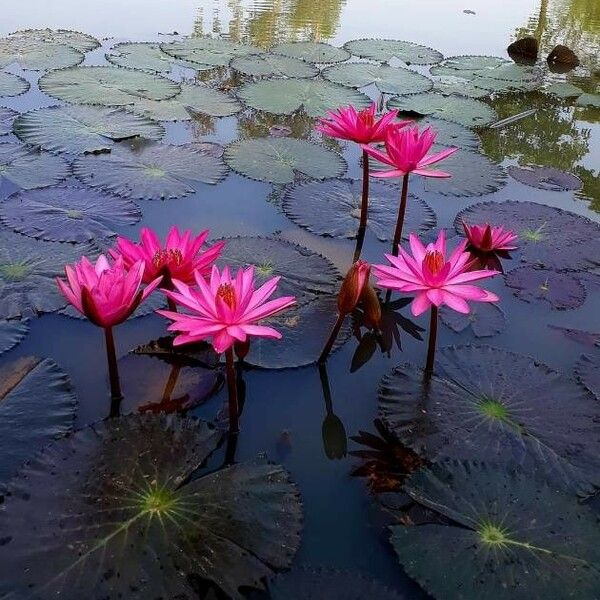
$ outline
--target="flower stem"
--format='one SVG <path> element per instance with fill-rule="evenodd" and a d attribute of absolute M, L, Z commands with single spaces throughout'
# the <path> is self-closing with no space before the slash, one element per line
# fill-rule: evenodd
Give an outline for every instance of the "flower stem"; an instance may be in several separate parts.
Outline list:
<path fill-rule="evenodd" d="M 408 185 L 409 173 L 405 173 L 403 180 L 400 203 L 397 221 L 392 246 L 392 255 L 397 256 L 399 252 L 398 247 L 401 239 L 407 203 L 408 193 Z"/>
<path fill-rule="evenodd" d="M 427 357 L 425 371 L 425 378 L 429 379 L 433 373 L 436 345 L 438 321 L 438 308 L 432 304 L 430 316 L 430 327 L 429 336 Z"/>
<path fill-rule="evenodd" d="M 369 183 L 369 161 L 367 152 L 363 150 L 362 160 L 363 164 L 362 200 L 361 212 L 359 229 L 365 229 L 367 224 L 368 216 Z"/>
<path fill-rule="evenodd" d="M 178 379 L 181 369 L 181 365 L 173 365 L 163 392 L 162 398 L 161 402 L 165 402 L 169 401 L 177 383 Z"/>
<path fill-rule="evenodd" d="M 239 412 L 237 388 L 236 375 L 234 361 L 233 347 L 229 347 L 225 352 L 228 391 L 229 411 L 229 432 L 236 435 L 239 431 Z"/>
<path fill-rule="evenodd" d="M 112 327 L 104 327 L 105 337 L 105 341 L 109 374 L 111 394 L 111 400 L 113 405 L 118 405 L 121 401 L 123 397 L 121 390 L 118 370 L 116 356 Z M 111 407 L 111 415 L 113 411 Z"/>
<path fill-rule="evenodd" d="M 177 306 L 174 300 L 169 297 L 167 298 L 168 306 L 169 310 L 173 312 L 177 312 Z"/>
<path fill-rule="evenodd" d="M 318 363 L 321 364 L 325 363 L 329 355 L 336 340 L 344 320 L 345 315 L 338 313 L 338 316 L 328 339 L 324 347 L 318 360 Z"/>

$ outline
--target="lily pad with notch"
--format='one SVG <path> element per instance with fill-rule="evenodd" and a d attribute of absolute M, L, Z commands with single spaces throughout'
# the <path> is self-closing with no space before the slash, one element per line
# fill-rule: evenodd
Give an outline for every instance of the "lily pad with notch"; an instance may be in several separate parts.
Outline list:
<path fill-rule="evenodd" d="M 12 195 L 0 204 L 0 222 L 19 233 L 37 239 L 52 241 L 78 243 L 105 240 L 116 235 L 115 227 L 133 225 L 141 219 L 142 214 L 138 206 L 131 201 L 117 196 L 112 196 L 82 187 L 70 186 L 55 186 L 34 190 L 22 191 Z"/>
<path fill-rule="evenodd" d="M 29 319 L 21 319 L 19 320 L 0 320 L 0 355 L 1 355 L 15 347 L 23 340 L 29 331 Z"/>
<path fill-rule="evenodd" d="M 211 424 L 198 420 L 150 416 L 132 416 L 102 421 L 50 446 L 22 470 L 11 486 L 0 516 L 3 544 L 0 548 L 0 594 L 39 599 L 57 594 L 66 599 L 89 597 L 121 596 L 133 599 L 153 597 L 195 597 L 192 575 L 213 582 L 230 598 L 241 600 L 240 587 L 264 588 L 263 579 L 272 576 L 277 569 L 288 568 L 300 542 L 301 508 L 298 492 L 283 467 L 270 464 L 262 459 L 236 464 L 191 480 L 191 476 L 215 449 L 221 437 Z"/>
<path fill-rule="evenodd" d="M 362 182 L 358 180 L 346 179 L 337 179 L 320 182 L 301 183 L 289 189 L 283 201 L 284 212 L 293 222 L 315 234 L 327 237 L 356 239 L 361 210 Z M 390 241 L 396 223 L 398 206 L 400 201 L 400 190 L 397 186 L 388 184 L 372 179 L 370 183 L 368 227 L 380 241 Z M 435 212 L 424 202 L 412 195 L 407 206 L 405 225 L 406 239 L 410 232 L 424 233 L 436 226 Z"/>
<path fill-rule="evenodd" d="M 13 123 L 15 119 L 19 114 L 11 109 L 0 106 L 0 136 L 5 135 L 12 133 L 13 129 Z"/>
<path fill-rule="evenodd" d="M 2 143 L 0 147 L 0 185 L 4 179 L 19 188 L 28 190 L 53 185 L 65 180 L 71 173 L 70 165 L 63 158 L 49 154 L 36 151 L 17 143 Z"/>
<path fill-rule="evenodd" d="M 252 108 L 274 114 L 289 115 L 302 108 L 309 117 L 321 117 L 329 111 L 343 106 L 352 105 L 358 109 L 368 107 L 371 103 L 369 97 L 359 91 L 324 80 L 318 79 L 281 78 L 257 81 L 242 86 L 238 92 L 238 97 Z"/>
<path fill-rule="evenodd" d="M 209 68 L 228 66 L 231 60 L 237 57 L 261 52 L 260 48 L 220 38 L 198 37 L 191 37 L 178 41 L 161 43 L 160 48 L 170 56 L 195 64 L 200 71 Z"/>
<path fill-rule="evenodd" d="M 172 69 L 175 66 L 197 70 L 205 70 L 212 69 L 212 66 L 202 66 L 197 63 L 187 62 L 183 60 L 177 59 L 164 52 L 161 48 L 159 43 L 145 42 L 125 42 L 114 45 L 105 56 L 108 62 L 114 65 L 142 71 L 147 71 L 155 73 L 169 73 Z"/>
<path fill-rule="evenodd" d="M 428 460 L 437 461 L 445 457 L 521 466 L 526 473 L 538 473 L 553 482 L 584 495 L 593 494 L 600 486 L 600 424 L 596 418 L 598 401 L 583 386 L 532 358 L 490 346 L 468 345 L 443 348 L 439 351 L 434 373 L 429 381 L 424 380 L 422 371 L 409 363 L 397 367 L 382 380 L 379 391 L 379 413 L 403 443 Z M 577 431 L 577 444 L 572 441 L 572 431 Z"/>
<path fill-rule="evenodd" d="M 350 54 L 345 49 L 336 47 L 323 42 L 302 41 L 298 42 L 281 43 L 271 48 L 271 52 L 315 64 L 325 64 L 342 62 L 350 58 Z"/>
<path fill-rule="evenodd" d="M 392 59 L 395 58 L 408 64 L 423 65 L 429 65 L 438 63 L 443 60 L 443 55 L 438 51 L 428 47 L 407 41 L 387 39 L 360 39 L 347 42 L 343 47 L 352 54 L 361 58 L 365 58 L 381 62 L 388 62 Z"/>
<path fill-rule="evenodd" d="M 0 38 L 0 69 L 14 64 L 25 70 L 41 71 L 53 69 L 61 69 L 76 66 L 84 60 L 84 54 L 72 47 L 61 43 L 47 42 L 28 37 L 12 36 L 5 38 Z"/>
<path fill-rule="evenodd" d="M 28 81 L 21 77 L 10 73 L 0 72 L 0 97 L 12 97 L 21 95 L 25 93 L 30 89 L 30 85 Z"/>
<path fill-rule="evenodd" d="M 245 75 L 256 77 L 277 77 L 310 78 L 316 76 L 320 71 L 315 65 L 300 59 L 269 52 L 270 53 L 253 54 L 233 59 L 230 64 L 231 68 Z"/>
<path fill-rule="evenodd" d="M 53 106 L 30 111 L 19 116 L 14 123 L 14 133 L 24 142 L 52 152 L 64 152 L 73 154 L 110 152 L 116 142 L 139 137 L 154 140 L 160 139 L 164 134 L 164 127 L 146 117 L 142 117 L 120 108 L 107 108 L 95 106 Z"/>
<path fill-rule="evenodd" d="M 549 191 L 580 191 L 583 187 L 583 183 L 580 178 L 573 174 L 562 171 L 553 167 L 529 165 L 525 166 L 510 165 L 507 169 L 510 176 L 514 179 L 526 185 Z"/>
<path fill-rule="evenodd" d="M 452 330 L 458 334 L 470 328 L 476 338 L 482 338 L 491 337 L 500 333 L 506 328 L 506 318 L 504 313 L 500 307 L 493 303 L 474 303 L 469 314 L 465 315 L 444 307 L 440 311 L 440 317 L 443 323 Z"/>
<path fill-rule="evenodd" d="M 347 166 L 345 160 L 338 154 L 316 144 L 303 140 L 285 137 L 281 138 L 267 137 L 266 138 L 250 139 L 234 142 L 226 148 L 224 156 L 225 161 L 231 169 L 252 179 L 279 184 L 288 184 L 293 182 L 298 174 L 319 180 L 339 176 L 345 171 Z"/>
<path fill-rule="evenodd" d="M 581 356 L 575 367 L 575 373 L 579 381 L 600 400 L 600 342 L 596 342 L 595 351 Z"/>
<path fill-rule="evenodd" d="M 45 29 L 30 29 L 20 30 L 10 34 L 9 39 L 21 39 L 45 43 L 64 44 L 70 46 L 83 53 L 96 49 L 102 44 L 94 37 L 88 34 L 72 30 L 43 28 Z"/>
<path fill-rule="evenodd" d="M 594 514 L 590 509 L 575 502 L 569 494 L 550 486 L 534 473 L 503 469 L 484 463 L 449 460 L 414 473 L 405 485 L 405 491 L 419 504 L 438 513 L 437 521 L 415 526 L 391 525 L 391 542 L 406 573 L 435 598 L 470 600 L 483 597 L 505 600 L 526 600 L 532 597 L 554 599 L 570 597 L 593 597 L 600 586 L 600 535 Z"/>
<path fill-rule="evenodd" d="M 125 197 L 154 200 L 177 198 L 191 194 L 196 191 L 195 185 L 200 184 L 214 185 L 224 179 L 227 170 L 221 158 L 214 156 L 214 153 L 192 144 L 184 145 L 150 144 L 136 150 L 121 148 L 113 150 L 110 154 L 88 155 L 78 158 L 74 164 L 74 174 L 87 185 Z"/>

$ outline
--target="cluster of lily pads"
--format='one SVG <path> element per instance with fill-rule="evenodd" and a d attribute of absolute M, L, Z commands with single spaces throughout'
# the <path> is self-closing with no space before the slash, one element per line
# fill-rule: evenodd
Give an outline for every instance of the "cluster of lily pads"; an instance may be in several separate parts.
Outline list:
<path fill-rule="evenodd" d="M 360 239 L 364 188 L 359 181 L 344 177 L 347 161 L 311 131 L 311 140 L 292 138 L 284 128 L 254 139 L 241 137 L 224 148 L 206 141 L 173 146 L 162 141 L 170 122 L 241 115 L 253 121 L 264 114 L 317 118 L 345 106 L 394 110 L 438 131 L 434 153 L 459 148 L 443 162 L 450 179 L 427 177 L 406 191 L 402 239 L 412 232 L 430 238 L 438 219 L 423 194 L 468 198 L 495 192 L 507 182 L 505 168 L 483 155 L 477 131 L 498 121 L 489 97 L 509 91 L 545 90 L 586 106 L 598 106 L 598 96 L 547 83 L 543 70 L 494 57 L 448 57 L 422 45 L 396 40 L 354 40 L 339 48 L 319 42 L 285 43 L 266 51 L 224 39 L 186 38 L 163 43 L 117 43 L 94 65 L 101 44 L 89 35 L 71 31 L 27 30 L 0 39 L 0 66 L 43 72 L 37 85 L 55 104 L 21 113 L 0 106 L 0 183 L 12 193 L 0 205 L 0 354 L 23 340 L 31 318 L 51 311 L 80 317 L 56 288 L 55 279 L 85 254 L 97 268 L 85 269 L 71 280 L 72 304 L 102 327 L 165 308 L 165 296 L 154 292 L 142 303 L 138 285 L 152 286 L 155 278 L 126 289 L 129 301 L 97 311 L 108 296 L 86 297 L 85 284 L 108 269 L 97 257 L 110 246 L 117 230 L 141 220 L 144 201 L 181 198 L 221 182 L 230 170 L 283 188 L 282 210 L 293 222 L 319 237 Z M 220 444 L 223 434 L 215 425 L 183 416 L 131 415 L 110 419 L 73 433 L 76 397 L 68 377 L 51 359 L 30 358 L 8 364 L 0 393 L 0 489 L 4 496 L 0 519 L 0 597 L 88 597 L 91 588 L 98 597 L 191 597 L 208 580 L 234 599 L 289 566 L 300 543 L 301 503 L 285 469 L 261 459 L 235 465 L 229 456 L 222 468 L 191 477 Z M 382 380 L 378 409 L 386 432 L 410 454 L 413 473 L 384 499 L 396 517 L 390 539 L 405 571 L 436 598 L 554 596 L 563 588 L 591 598 L 600 585 L 600 535 L 592 512 L 575 501 L 600 489 L 597 402 L 600 395 L 598 346 L 577 361 L 575 381 L 525 356 L 484 345 L 442 348 L 434 370 L 401 364 Z M 341 347 L 354 334 L 389 351 L 401 327 L 420 340 L 420 330 L 399 313 L 404 298 L 376 298 L 380 317 L 375 327 L 361 286 L 346 285 L 356 298 L 342 310 L 336 299 L 341 277 L 332 263 L 318 253 L 275 237 L 229 238 L 216 264 L 220 278 L 226 265 L 244 273 L 252 263 L 257 289 L 279 276 L 279 294 L 296 297 L 296 304 L 263 324 L 282 333 L 282 340 L 256 339 L 247 349 L 239 339 L 232 347 L 250 366 L 282 368 L 314 364 L 323 348 L 325 329 L 336 327 L 336 311 L 352 313 L 353 323 L 341 322 L 332 348 Z M 464 226 L 489 223 L 515 232 L 520 240 L 512 262 L 503 262 L 506 284 L 520 300 L 566 311 L 583 305 L 587 288 L 597 284 L 600 249 L 599 225 L 581 216 L 533 202 L 488 200 L 474 204 L 455 215 L 456 235 L 465 235 Z M 344 575 L 296 570 L 276 576 L 269 590 L 274 599 L 341 589 L 364 590 L 365 597 L 395 598 L 393 591 Z M 393 242 L 402 187 L 375 179 L 370 181 L 365 229 L 381 242 Z M 196 373 L 208 373 L 209 394 L 218 388 L 214 374 L 220 363 L 207 346 L 178 347 L 168 338 L 135 349 L 134 353 L 165 357 L 178 378 L 181 358 Z M 441 309 L 441 321 L 457 332 L 471 326 L 476 336 L 488 337 L 505 329 L 505 314 L 493 304 L 481 302 L 469 315 Z M 221 279 L 201 298 L 168 282 L 169 299 L 184 305 L 192 299 L 206 311 L 206 298 L 219 298 L 223 310 L 231 309 L 244 286 L 234 278 Z M 34 83 L 9 71 L 0 71 L 0 101 L 27 93 Z M 365 173 L 385 176 L 387 166 L 363 154 Z M 191 404 L 166 403 L 143 412 L 187 412 Z M 512 178 L 531 182 L 531 171 L 510 169 Z M 411 518 L 414 505 L 426 512 L 422 522 Z M 123 283 L 137 262 L 123 265 Z M 121 412 L 129 411 L 127 381 Z M 159 264 L 164 246 L 150 255 Z M 233 371 L 227 381 L 239 392 Z"/>

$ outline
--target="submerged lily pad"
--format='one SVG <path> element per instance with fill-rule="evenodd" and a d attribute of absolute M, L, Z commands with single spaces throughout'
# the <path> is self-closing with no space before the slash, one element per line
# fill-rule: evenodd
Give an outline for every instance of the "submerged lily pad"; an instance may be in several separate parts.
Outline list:
<path fill-rule="evenodd" d="M 9 39 L 22 39 L 46 43 L 55 43 L 68 45 L 84 53 L 100 47 L 100 42 L 94 37 L 88 34 L 76 31 L 63 29 L 52 29 L 46 28 L 44 29 L 32 29 L 20 30 L 10 34 Z"/>
<path fill-rule="evenodd" d="M 112 106 L 122 106 L 134 104 L 141 99 L 164 100 L 172 97 L 181 91 L 179 84 L 163 77 L 139 71 L 111 66 L 87 66 L 81 67 L 67 68 L 49 72 L 40 78 L 39 83 L 40 89 L 47 94 L 64 101 L 72 103 Z"/>
<path fill-rule="evenodd" d="M 580 191 L 583 187 L 583 183 L 580 178 L 575 175 L 552 167 L 529 165 L 523 167 L 512 165 L 507 168 L 509 175 L 519 182 L 529 186 L 549 191 Z"/>
<path fill-rule="evenodd" d="M 21 144 L 11 143 L 0 144 L 0 183 L 5 179 L 23 189 L 33 189 L 53 185 L 62 181 L 70 175 L 71 171 L 70 165 L 60 157 L 32 150 Z"/>
<path fill-rule="evenodd" d="M 307 229 L 312 233 L 326 237 L 356 238 L 361 211 L 362 181 L 349 179 L 338 179 L 321 182 L 310 182 L 297 185 L 289 190 L 284 200 L 283 207 L 285 214 L 298 225 Z M 400 200 L 400 189 L 396 186 L 371 179 L 369 193 L 369 208 L 367 228 L 372 230 L 380 241 L 388 241 L 392 239 Z M 408 201 L 404 229 L 406 239 L 410 232 L 425 233 L 436 225 L 435 212 L 423 201 L 413 196 Z"/>
<path fill-rule="evenodd" d="M 15 121 L 14 132 L 24 142 L 52 152 L 88 153 L 110 152 L 115 142 L 138 137 L 157 140 L 164 135 L 163 127 L 147 118 L 135 115 L 123 109 L 92 106 L 55 106 L 34 110 L 23 114 Z"/>
<path fill-rule="evenodd" d="M 509 272 L 506 276 L 506 285 L 515 290 L 513 295 L 529 303 L 549 303 L 552 309 L 561 310 L 574 309 L 583 305 L 586 297 L 586 290 L 579 280 L 571 274 L 542 269 L 538 269 L 531 266 L 523 266 Z"/>
<path fill-rule="evenodd" d="M 255 109 L 275 114 L 284 114 L 288 115 L 302 108 L 308 116 L 315 117 L 323 116 L 328 111 L 343 106 L 352 105 L 357 108 L 363 108 L 369 106 L 371 102 L 368 96 L 356 90 L 323 80 L 290 78 L 291 79 L 278 79 L 264 80 L 246 84 L 240 88 L 238 95 L 247 105 Z"/>
<path fill-rule="evenodd" d="M 444 307 L 440 311 L 440 318 L 445 325 L 457 333 L 462 332 L 469 328 L 477 338 L 491 337 L 500 333 L 506 328 L 506 318 L 504 313 L 500 307 L 493 303 L 474 303 L 471 307 L 470 313 L 466 315 Z"/>
<path fill-rule="evenodd" d="M 61 43 L 47 42 L 33 38 L 16 36 L 5 38 L 0 38 L 0 69 L 15 64 L 25 70 L 39 71 L 53 69 L 59 69 L 76 66 L 84 60 L 84 54 L 72 47 Z"/>
<path fill-rule="evenodd" d="M 280 184 L 287 184 L 293 182 L 297 173 L 316 179 L 323 179 L 340 176 L 346 170 L 346 163 L 340 155 L 325 148 L 309 142 L 292 138 L 269 138 L 250 139 L 234 142 L 226 148 L 224 156 L 226 163 L 234 170 L 246 176 L 257 180 Z"/>
<path fill-rule="evenodd" d="M 329 67 L 322 72 L 323 76 L 330 81 L 346 86 L 359 88 L 374 84 L 380 92 L 392 94 L 409 94 L 427 92 L 433 87 L 433 82 L 425 76 L 408 69 L 392 67 L 387 65 L 378 65 L 354 62 Z"/>
<path fill-rule="evenodd" d="M 10 109 L 6 108 L 0 106 L 0 135 L 6 135 L 12 133 L 14 119 L 20 114 Z"/>
<path fill-rule="evenodd" d="M 600 343 L 596 343 L 595 353 L 587 355 L 582 355 L 575 367 L 575 372 L 578 378 L 583 384 L 588 389 L 600 400 Z"/>
<path fill-rule="evenodd" d="M 132 107 L 133 111 L 154 119 L 162 121 L 178 121 L 191 120 L 195 113 L 217 117 L 224 117 L 234 115 L 243 108 L 235 99 L 221 91 L 202 85 L 197 84 L 181 83 L 181 93 L 170 99 L 157 101 L 153 100 L 139 100 Z"/>
<path fill-rule="evenodd" d="M 388 62 L 394 57 L 408 64 L 427 65 L 438 63 L 443 59 L 443 55 L 434 49 L 411 42 L 398 40 L 382 39 L 360 39 L 347 42 L 344 46 L 349 52 L 356 56 L 382 62 Z"/>
<path fill-rule="evenodd" d="M 526 600 L 532 598 L 593 598 L 600 586 L 600 536 L 596 517 L 590 509 L 575 503 L 570 495 L 549 486 L 530 472 L 507 470 L 476 462 L 445 461 L 412 474 L 404 488 L 414 501 L 440 514 L 443 520 L 417 526 L 392 525 L 391 541 L 405 571 L 435 598 L 450 600 L 484 598 L 499 600 Z"/>
<path fill-rule="evenodd" d="M 3 365 L 0 372 L 0 486 L 4 486 L 24 462 L 32 457 L 51 441 L 73 430 L 77 401 L 69 378 L 52 360 L 33 357 L 25 357 Z"/>
<path fill-rule="evenodd" d="M 458 233 L 464 234 L 462 223 L 473 224 L 489 223 L 495 225 L 501 225 L 517 234 L 521 261 L 550 269 L 563 270 L 587 270 L 600 264 L 600 225 L 584 217 L 553 207 L 531 202 L 505 201 L 480 203 L 472 206 L 459 213 L 455 220 L 455 227 Z"/>
<path fill-rule="evenodd" d="M 29 330 L 29 321 L 25 319 L 23 320 L 0 320 L 0 355 L 10 350 L 19 344 L 27 334 Z"/>
<path fill-rule="evenodd" d="M 207 342 L 199 342 L 192 344 L 186 344 L 182 346 L 173 346 L 174 335 L 170 335 L 153 340 L 148 343 L 140 345 L 130 351 L 131 354 L 151 357 L 159 359 L 168 364 L 174 366 L 200 366 L 213 369 L 219 365 L 220 357 L 214 350 L 211 344 Z"/>
<path fill-rule="evenodd" d="M 18 96 L 28 91 L 30 87 L 30 83 L 21 77 L 8 73 L 0 72 L 0 97 L 11 97 Z"/>
<path fill-rule="evenodd" d="M 85 242 L 104 239 L 116 235 L 115 227 L 134 224 L 141 219 L 142 214 L 138 206 L 129 200 L 115 196 L 110 196 L 87 188 L 70 186 L 60 186 L 48 188 L 24 191 L 14 194 L 0 204 L 0 221 L 17 232 L 27 236 L 48 241 L 71 242 Z"/>
<path fill-rule="evenodd" d="M 522 466 L 526 473 L 542 473 L 551 480 L 587 495 L 600 486 L 600 424 L 596 418 L 598 402 L 583 386 L 531 358 L 497 348 L 470 345 L 445 348 L 438 352 L 434 374 L 429 382 L 424 381 L 422 371 L 411 364 L 399 366 L 383 379 L 379 393 L 379 412 L 404 444 L 430 460 L 436 461 L 444 457 L 479 460 L 508 465 L 515 463 Z M 572 431 L 577 431 L 577 444 L 572 441 Z"/>
<path fill-rule="evenodd" d="M 309 249 L 281 239 L 262 237 L 238 237 L 228 238 L 218 261 L 222 266 L 227 265 L 236 272 L 240 267 L 255 266 L 255 277 L 258 285 L 275 276 L 281 277 L 277 291 L 278 296 L 295 296 L 299 304 L 303 304 L 319 295 L 336 294 L 339 286 L 340 274 L 329 260 Z"/>
<path fill-rule="evenodd" d="M 246 75 L 256 77 L 267 77 L 272 76 L 301 78 L 314 77 L 319 73 L 319 69 L 312 64 L 303 60 L 280 54 L 268 53 L 263 53 L 259 54 L 254 54 L 236 58 L 231 62 L 230 66 L 235 70 Z"/>
<path fill-rule="evenodd" d="M 118 66 L 139 70 L 157 73 L 166 73 L 170 72 L 173 66 L 178 66 L 197 70 L 212 69 L 212 65 L 203 67 L 197 63 L 188 62 L 181 60 L 175 58 L 162 51 L 159 43 L 142 42 L 126 42 L 117 44 L 111 48 L 106 55 L 106 59 L 111 63 Z"/>
<path fill-rule="evenodd" d="M 103 421 L 50 446 L 15 478 L 0 515 L 3 543 L 0 547 L 0 594 L 41 598 L 58 595 L 64 598 L 87 598 L 93 589 L 95 597 L 162 598 L 195 597 L 191 575 L 216 583 L 230 598 L 241 600 L 240 587 L 264 588 L 260 580 L 273 575 L 273 569 L 287 568 L 300 542 L 301 506 L 297 492 L 284 468 L 259 460 L 238 464 L 189 481 L 192 474 L 215 449 L 220 436 L 212 426 L 202 421 L 169 417 L 128 417 Z"/>
<path fill-rule="evenodd" d="M 342 48 L 338 48 L 323 42 L 318 42 L 305 41 L 301 42 L 292 42 L 279 44 L 271 48 L 271 52 L 298 59 L 311 63 L 320 64 L 335 63 L 344 61 L 350 58 L 350 54 Z"/>
<path fill-rule="evenodd" d="M 195 67 L 202 70 L 208 67 L 228 66 L 231 60 L 239 56 L 260 53 L 260 49 L 252 46 L 238 43 L 228 40 L 217 38 L 199 37 L 190 37 L 180 41 L 163 43 L 160 46 L 162 50 L 171 56 L 193 63 Z"/>
<path fill-rule="evenodd" d="M 448 96 L 431 92 L 420 94 L 412 94 L 396 97 L 390 100 L 388 104 L 389 108 L 394 108 L 404 112 L 410 112 L 425 116 L 429 115 L 461 124 L 468 127 L 483 127 L 492 123 L 497 119 L 497 115 L 493 108 L 483 102 L 472 98 L 456 96 Z"/>
<path fill-rule="evenodd" d="M 74 174 L 86 184 L 121 196 L 142 199 L 166 199 L 184 196 L 196 192 L 193 183 L 216 184 L 225 177 L 226 169 L 221 159 L 192 145 L 177 146 L 160 144 L 152 144 L 137 150 L 116 149 L 107 155 L 88 155 L 78 158 L 74 165 Z"/>

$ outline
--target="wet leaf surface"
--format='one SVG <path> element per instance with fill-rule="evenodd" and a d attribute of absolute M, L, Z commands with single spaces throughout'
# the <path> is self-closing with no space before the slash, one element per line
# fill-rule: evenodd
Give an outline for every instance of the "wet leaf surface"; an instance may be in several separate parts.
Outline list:
<path fill-rule="evenodd" d="M 260 53 L 260 49 L 252 46 L 238 43 L 229 40 L 216 38 L 206 38 L 190 37 L 180 41 L 164 43 L 160 45 L 162 50 L 173 57 L 184 60 L 197 65 L 196 68 L 203 69 L 209 67 L 228 66 L 231 60 L 239 56 Z"/>
<path fill-rule="evenodd" d="M 305 62 L 322 64 L 342 62 L 350 58 L 350 54 L 345 50 L 323 42 L 303 41 L 305 42 L 292 42 L 279 44 L 270 49 L 272 52 L 278 54 L 306 61 Z"/>
<path fill-rule="evenodd" d="M 61 69 L 77 65 L 84 60 L 84 54 L 72 47 L 61 43 L 48 42 L 25 36 L 12 36 L 7 38 L 0 38 L 0 68 L 16 65 L 25 70 L 42 71 L 52 69 Z"/>
<path fill-rule="evenodd" d="M 477 133 L 469 128 L 454 122 L 432 117 L 424 117 L 415 122 L 420 129 L 430 127 L 436 134 L 436 144 L 441 146 L 450 147 L 456 147 L 466 150 L 479 151 L 481 148 L 481 141 Z M 445 162 L 440 164 L 444 166 Z"/>
<path fill-rule="evenodd" d="M 188 62 L 176 59 L 162 51 L 160 44 L 156 43 L 142 42 L 126 42 L 117 44 L 111 48 L 106 55 L 106 59 L 112 64 L 119 66 L 133 69 L 158 73 L 168 73 L 175 66 L 198 70 L 201 66 L 196 63 Z"/>
<path fill-rule="evenodd" d="M 429 460 L 438 460 L 445 457 L 493 462 L 505 465 L 518 464 L 528 474 L 539 473 L 551 480 L 583 494 L 591 494 L 600 486 L 599 467 L 600 425 L 597 420 L 597 401 L 585 388 L 541 363 L 522 355 L 491 347 L 469 345 L 444 348 L 438 352 L 434 374 L 429 383 L 424 382 L 422 371 L 409 364 L 397 367 L 382 380 L 379 393 L 379 413 L 398 436 L 399 440 Z M 577 431 L 577 443 L 573 444 L 572 431 Z"/>
<path fill-rule="evenodd" d="M 18 96 L 25 93 L 29 90 L 30 86 L 29 82 L 18 76 L 10 73 L 0 72 L 0 97 L 11 97 Z"/>
<path fill-rule="evenodd" d="M 575 367 L 575 372 L 578 378 L 583 384 L 588 389 L 600 400 L 600 342 L 597 342 L 595 348 L 591 353 L 582 355 Z"/>
<path fill-rule="evenodd" d="M 10 350 L 19 344 L 25 337 L 29 331 L 29 323 L 27 319 L 23 320 L 0 320 L 0 355 Z"/>
<path fill-rule="evenodd" d="M 568 82 L 554 82 L 545 88 L 545 92 L 553 95 L 563 99 L 576 98 L 583 94 L 583 90 L 580 88 Z"/>
<path fill-rule="evenodd" d="M 82 32 L 64 29 L 58 29 L 43 28 L 39 29 L 28 29 L 16 31 L 9 36 L 9 39 L 19 39 L 47 43 L 64 44 L 70 46 L 83 53 L 96 49 L 100 46 L 100 42 L 94 37 L 88 34 Z"/>
<path fill-rule="evenodd" d="M 275 76 L 280 77 L 305 78 L 316 76 L 319 72 L 318 68 L 312 64 L 300 59 L 273 53 L 262 53 L 260 54 L 254 54 L 236 58 L 230 64 L 231 68 L 245 75 L 256 77 L 271 77 Z"/>
<path fill-rule="evenodd" d="M 18 143 L 5 143 L 0 145 L 0 183 L 5 179 L 23 189 L 33 189 L 57 184 L 67 178 L 71 171 L 70 165 L 60 157 L 38 152 Z"/>
<path fill-rule="evenodd" d="M 19 475 L 12 485 L 0 517 L 3 536 L 0 593 L 25 594 L 38 600 L 57 593 L 66 598 L 88 597 L 91 589 L 95 598 L 117 595 L 132 598 L 194 596 L 189 576 L 193 574 L 213 582 L 232 598 L 240 599 L 239 586 L 262 588 L 261 578 L 273 575 L 273 569 L 288 567 L 299 544 L 301 509 L 298 494 L 284 469 L 261 460 L 237 464 L 190 481 L 189 477 L 213 451 L 221 436 L 206 422 L 188 419 L 131 416 L 101 422 L 49 447 Z M 51 553 L 52 561 L 43 559 Z"/>
<path fill-rule="evenodd" d="M 586 107 L 600 108 L 600 94 L 585 93 L 577 98 L 576 105 Z"/>
<path fill-rule="evenodd" d="M 470 329 L 476 338 L 482 338 L 491 337 L 500 333 L 506 328 L 506 318 L 504 313 L 500 307 L 492 303 L 474 303 L 471 307 L 471 312 L 467 315 L 457 312 L 444 306 L 440 311 L 440 318 L 445 325 L 457 333 Z"/>
<path fill-rule="evenodd" d="M 438 63 L 443 59 L 443 55 L 436 50 L 421 45 L 406 41 L 385 39 L 360 39 L 347 42 L 344 47 L 352 54 L 361 58 L 365 58 L 381 62 L 388 62 L 394 58 L 398 59 L 408 64 L 427 65 Z"/>
<path fill-rule="evenodd" d="M 597 344 L 600 344 L 600 332 L 592 332 L 549 324 L 548 327 L 563 334 L 568 339 L 575 341 L 584 345 L 592 347 Z"/>
<path fill-rule="evenodd" d="M 520 167 L 512 165 L 507 168 L 509 175 L 519 182 L 529 186 L 549 191 L 578 191 L 582 189 L 583 183 L 580 178 L 573 174 L 562 171 L 552 167 L 545 167 L 528 165 L 524 167 Z"/>
<path fill-rule="evenodd" d="M 8 108 L 0 107 L 0 136 L 5 135 L 12 133 L 14 119 L 18 116 L 18 113 Z"/>

